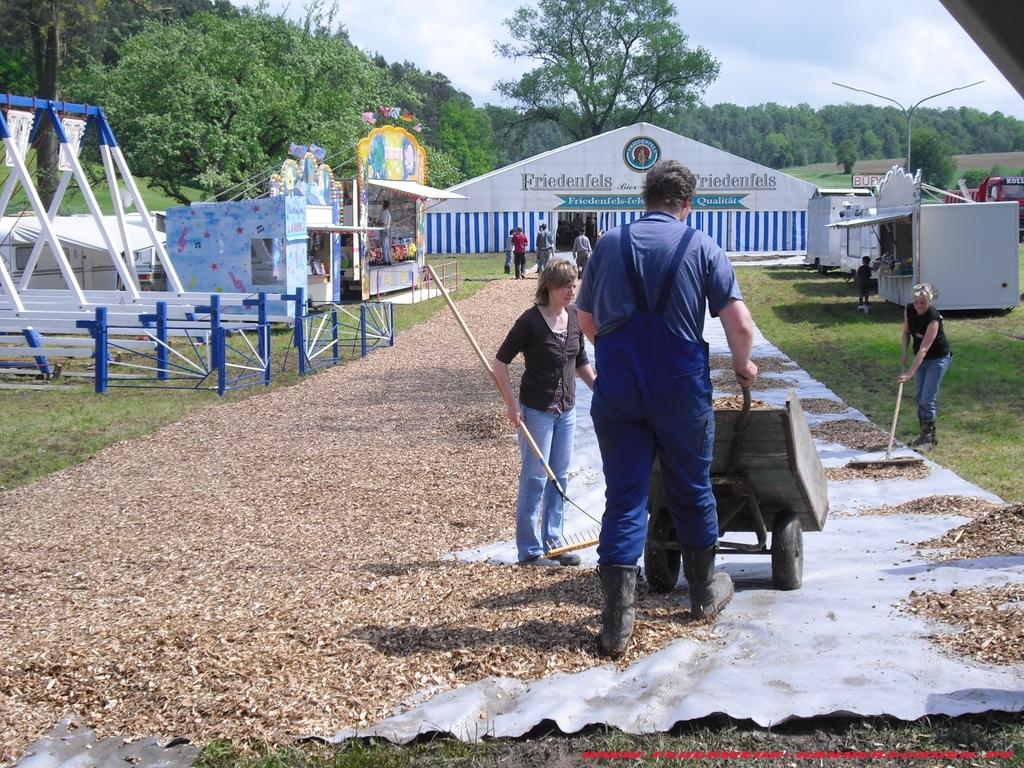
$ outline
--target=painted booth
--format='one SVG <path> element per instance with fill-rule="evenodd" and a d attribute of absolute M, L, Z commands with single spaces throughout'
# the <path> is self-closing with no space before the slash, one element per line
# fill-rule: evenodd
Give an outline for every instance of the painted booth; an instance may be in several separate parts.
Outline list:
<path fill-rule="evenodd" d="M 166 214 L 167 248 L 186 291 L 209 293 L 293 293 L 297 287 L 306 287 L 306 261 L 307 239 L 305 200 L 296 196 L 211 203 L 195 203 L 187 207 L 169 209 Z M 283 306 L 272 311 L 283 311 Z"/>
<path fill-rule="evenodd" d="M 343 297 L 345 279 L 358 280 L 359 244 L 355 231 L 345 231 L 344 221 L 353 224 L 357 209 L 355 181 L 336 182 L 330 167 L 323 162 L 324 150 L 318 147 L 292 144 L 289 157 L 269 180 L 269 197 L 253 200 L 200 203 L 168 210 L 166 223 L 168 247 L 186 290 L 206 292 L 267 293 L 294 293 L 300 287 L 313 304 L 339 302 Z"/>
<path fill-rule="evenodd" d="M 291 144 L 289 152 L 293 157 L 285 160 L 279 172 L 270 178 L 270 197 L 298 197 L 305 200 L 308 239 L 306 265 L 307 282 L 306 295 L 313 304 L 339 303 L 346 297 L 345 283 L 359 280 L 359 260 L 360 246 L 356 224 L 358 220 L 358 201 L 354 179 L 336 180 L 331 167 L 324 162 L 325 150 L 313 144 L 308 146 Z"/>
<path fill-rule="evenodd" d="M 365 228 L 362 262 L 361 299 L 366 300 L 371 296 L 416 287 L 424 261 L 425 221 L 423 198 L 409 192 L 411 185 L 424 186 L 426 181 L 426 153 L 414 136 L 403 128 L 387 125 L 374 129 L 356 145 L 359 170 L 359 192 L 362 213 L 360 225 Z"/>

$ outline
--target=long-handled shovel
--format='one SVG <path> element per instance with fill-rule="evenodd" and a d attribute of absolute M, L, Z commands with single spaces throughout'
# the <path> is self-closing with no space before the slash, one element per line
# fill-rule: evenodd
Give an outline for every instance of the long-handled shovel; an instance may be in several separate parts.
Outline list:
<path fill-rule="evenodd" d="M 847 466 L 851 468 L 864 468 L 894 466 L 904 466 L 917 465 L 923 463 L 923 459 L 910 457 L 891 458 L 891 453 L 893 446 L 902 397 L 904 382 L 900 381 L 898 385 L 897 401 L 892 422 L 886 453 L 884 459 L 849 462 Z"/>
<path fill-rule="evenodd" d="M 461 329 L 474 350 L 484 368 L 500 393 L 494 371 L 465 322 L 448 292 L 429 263 L 426 267 L 435 285 L 438 287 Z M 596 522 L 600 525 L 601 521 L 589 514 L 567 496 L 525 424 L 520 420 L 519 428 L 530 447 L 541 463 L 546 475 L 557 490 L 562 499 Z M 548 542 L 549 550 L 544 554 L 548 557 L 554 557 L 575 550 L 588 548 L 599 543 L 596 538 L 587 537 L 554 547 Z"/>

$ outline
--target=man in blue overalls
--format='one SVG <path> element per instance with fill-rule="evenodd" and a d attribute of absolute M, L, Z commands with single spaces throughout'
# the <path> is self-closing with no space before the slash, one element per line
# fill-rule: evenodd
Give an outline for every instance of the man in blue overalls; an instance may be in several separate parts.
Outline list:
<path fill-rule="evenodd" d="M 646 540 L 648 487 L 656 453 L 661 461 L 664 488 L 680 545 L 692 616 L 698 618 L 713 617 L 733 596 L 731 577 L 713 570 L 718 536 L 717 508 L 709 479 L 715 429 L 708 352 L 702 333 L 706 308 L 721 319 L 732 355 L 735 376 L 742 386 L 751 386 L 758 372 L 750 357 L 754 326 L 727 257 L 709 236 L 684 224 L 697 183 L 693 173 L 676 161 L 660 161 L 646 176 L 643 193 L 647 213 L 634 223 L 610 231 L 601 238 L 585 272 L 577 301 L 580 328 L 595 345 L 597 375 L 591 411 L 602 458 L 606 487 L 606 504 L 598 550 L 600 575 L 604 597 L 599 652 L 616 658 L 624 654 L 633 628 L 637 565 Z"/>

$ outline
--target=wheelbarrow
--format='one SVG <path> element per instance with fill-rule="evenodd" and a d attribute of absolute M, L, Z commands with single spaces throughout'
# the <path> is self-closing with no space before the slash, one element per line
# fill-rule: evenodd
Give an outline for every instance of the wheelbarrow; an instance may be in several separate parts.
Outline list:
<path fill-rule="evenodd" d="M 750 388 L 743 388 L 743 410 L 716 409 L 711 481 L 717 505 L 720 538 L 736 532 L 754 532 L 757 543 L 718 541 L 719 552 L 728 554 L 771 555 L 773 586 L 779 590 L 799 589 L 803 580 L 803 531 L 822 531 L 829 511 L 825 475 L 796 392 L 790 391 L 784 408 L 751 409 Z M 681 552 L 662 486 L 660 462 L 656 462 L 651 476 L 648 505 L 649 523 L 644 555 L 646 577 L 652 592 L 670 592 L 678 583 Z"/>

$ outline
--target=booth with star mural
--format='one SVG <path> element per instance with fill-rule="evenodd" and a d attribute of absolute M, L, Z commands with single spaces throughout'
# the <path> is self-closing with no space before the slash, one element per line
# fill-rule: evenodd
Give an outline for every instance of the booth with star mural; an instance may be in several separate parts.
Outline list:
<path fill-rule="evenodd" d="M 186 291 L 293 294 L 301 286 L 311 304 L 337 303 L 343 299 L 345 282 L 359 281 L 360 251 L 357 186 L 354 179 L 336 180 L 330 167 L 324 162 L 325 152 L 321 147 L 291 144 L 290 156 L 269 180 L 269 197 L 253 200 L 200 203 L 167 211 L 166 223 L 168 246 Z"/>
<path fill-rule="evenodd" d="M 299 197 L 278 197 L 250 200 L 192 204 L 187 207 L 168 209 L 166 216 L 167 248 L 185 290 L 206 293 L 258 293 L 291 294 L 299 287 L 306 288 L 307 268 L 307 234 L 306 201 Z M 282 306 L 271 311 L 284 310 Z"/>

